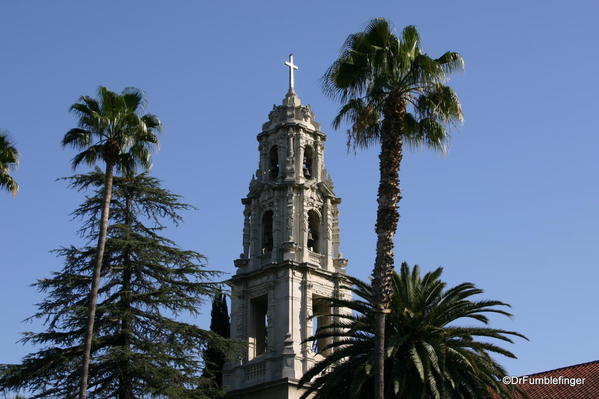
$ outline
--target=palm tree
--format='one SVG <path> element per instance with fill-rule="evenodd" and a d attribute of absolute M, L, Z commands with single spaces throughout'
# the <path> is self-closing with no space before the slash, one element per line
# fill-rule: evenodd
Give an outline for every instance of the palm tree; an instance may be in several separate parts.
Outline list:
<path fill-rule="evenodd" d="M 385 328 L 385 315 L 388 311 L 388 301 L 394 261 L 394 238 L 399 218 L 398 206 L 400 199 L 399 174 L 404 142 L 413 147 L 424 145 L 432 149 L 444 151 L 448 136 L 447 126 L 462 121 L 461 105 L 453 90 L 445 85 L 451 72 L 463 68 L 463 59 L 457 52 L 447 52 L 438 58 L 434 59 L 421 52 L 419 35 L 414 25 L 404 28 L 399 38 L 392 32 L 389 22 L 384 19 L 373 19 L 364 31 L 350 35 L 343 45 L 340 56 L 329 68 L 323 78 L 323 89 L 326 94 L 340 101 L 342 106 L 332 125 L 337 129 L 343 121 L 349 122 L 348 145 L 364 148 L 380 143 L 379 169 L 378 206 L 375 230 L 377 235 L 376 256 L 372 273 L 374 296 L 377 306 L 376 335 L 378 339 L 375 347 L 376 359 L 375 368 L 377 377 L 375 399 L 383 399 L 384 373 L 383 349 Z"/>
<path fill-rule="evenodd" d="M 19 186 L 12 176 L 9 174 L 19 165 L 19 154 L 17 150 L 10 141 L 6 132 L 0 130 L 0 188 L 4 188 L 11 192 L 14 197 L 19 190 Z"/>
<path fill-rule="evenodd" d="M 495 353 L 515 359 L 513 354 L 492 342 L 497 340 L 512 343 L 512 336 L 527 338 L 516 332 L 487 327 L 489 314 L 512 315 L 503 309 L 510 305 L 494 300 L 470 300 L 483 292 L 471 283 L 464 283 L 448 289 L 441 279 L 442 267 L 421 277 L 418 265 L 411 269 L 403 262 L 400 273 L 392 274 L 391 284 L 390 311 L 386 320 L 387 335 L 386 340 L 385 397 L 418 399 L 429 398 L 460 398 L 469 399 L 514 398 L 520 391 L 500 382 L 506 371 L 490 356 Z M 309 341 L 325 339 L 332 343 L 322 350 L 333 350 L 331 355 L 318 363 L 302 377 L 299 384 L 307 384 L 313 379 L 304 397 L 314 393 L 314 399 L 323 399 L 343 397 L 349 399 L 372 398 L 374 390 L 373 372 L 376 316 L 378 310 L 374 302 L 374 287 L 357 279 L 352 279 L 353 291 L 359 299 L 353 300 L 331 299 L 331 307 L 348 307 L 353 313 L 335 316 L 338 320 L 319 329 Z M 483 326 L 466 327 L 462 325 L 467 318 L 482 322 Z"/>
<path fill-rule="evenodd" d="M 103 203 L 99 225 L 99 233 L 88 310 L 88 320 L 85 338 L 81 378 L 80 399 L 86 399 L 91 348 L 93 337 L 94 323 L 101 270 L 106 243 L 114 170 L 125 175 L 133 175 L 139 166 L 147 169 L 151 166 L 150 150 L 158 145 L 157 133 L 161 128 L 161 123 L 157 116 L 150 114 L 141 115 L 146 103 L 144 93 L 137 88 L 125 88 L 120 95 L 101 86 L 98 90 L 98 100 L 88 96 L 81 96 L 78 102 L 72 105 L 70 109 L 78 118 L 79 126 L 68 131 L 62 141 L 63 146 L 69 146 L 83 150 L 74 157 L 72 164 L 74 169 L 82 163 L 94 165 L 99 161 L 105 162 L 105 173 Z"/>

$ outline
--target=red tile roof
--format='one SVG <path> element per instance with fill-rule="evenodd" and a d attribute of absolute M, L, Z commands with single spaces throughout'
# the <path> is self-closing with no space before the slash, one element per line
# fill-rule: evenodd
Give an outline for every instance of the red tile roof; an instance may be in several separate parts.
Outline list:
<path fill-rule="evenodd" d="M 599 360 L 591 362 L 570 366 L 520 377 L 528 380 L 520 380 L 519 387 L 532 399 L 599 399 Z"/>

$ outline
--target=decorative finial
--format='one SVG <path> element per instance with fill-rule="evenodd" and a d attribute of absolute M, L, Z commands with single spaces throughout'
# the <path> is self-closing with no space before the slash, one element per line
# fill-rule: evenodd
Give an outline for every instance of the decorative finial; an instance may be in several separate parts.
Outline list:
<path fill-rule="evenodd" d="M 284 64 L 285 65 L 289 67 L 289 90 L 290 92 L 294 91 L 294 70 L 298 70 L 299 69 L 297 65 L 294 65 L 293 60 L 293 54 L 289 54 L 289 61 L 285 61 Z"/>

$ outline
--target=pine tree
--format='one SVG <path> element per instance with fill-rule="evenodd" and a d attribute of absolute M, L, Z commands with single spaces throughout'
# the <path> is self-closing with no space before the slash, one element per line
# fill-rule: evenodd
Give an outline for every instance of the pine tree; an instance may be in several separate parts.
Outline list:
<path fill-rule="evenodd" d="M 230 338 L 230 322 L 225 294 L 221 292 L 213 296 L 211 315 L 210 331 L 215 333 L 224 338 Z M 203 377 L 213 378 L 218 387 L 222 387 L 222 370 L 226 359 L 226 355 L 219 347 L 209 343 L 204 353 L 204 365 Z"/>
<path fill-rule="evenodd" d="M 180 249 L 174 242 L 161 235 L 168 223 L 176 225 L 182 221 L 180 212 L 190 208 L 176 195 L 162 188 L 158 180 L 145 174 L 132 177 L 114 177 L 114 189 L 106 249 L 102 270 L 95 324 L 97 332 L 92 345 L 93 360 L 89 372 L 89 399 L 117 398 L 121 399 L 150 398 L 188 399 L 214 397 L 215 384 L 201 375 L 201 355 L 208 342 L 223 343 L 213 333 L 175 319 L 180 314 L 196 314 L 205 297 L 214 295 L 219 287 L 210 280 L 219 274 L 205 269 L 205 258 L 198 252 Z M 104 173 L 97 171 L 68 178 L 71 187 L 80 191 L 92 190 L 91 194 L 72 214 L 83 221 L 80 232 L 90 245 L 63 247 L 54 252 L 65 260 L 63 270 L 33 284 L 46 295 L 39 305 L 39 311 L 31 318 L 42 319 L 47 327 L 44 332 L 24 334 L 23 341 L 42 346 L 41 350 L 26 356 L 20 365 L 10 366 L 0 374 L 0 390 L 26 389 L 34 393 L 33 398 L 54 398 L 69 399 L 78 397 L 81 361 L 91 278 L 96 250 L 93 244 L 97 237 L 97 223 L 101 213 Z"/>

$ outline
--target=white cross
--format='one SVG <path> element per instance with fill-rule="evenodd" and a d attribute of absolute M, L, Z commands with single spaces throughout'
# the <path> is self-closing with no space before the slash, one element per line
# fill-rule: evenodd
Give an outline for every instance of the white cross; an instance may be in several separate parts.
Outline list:
<path fill-rule="evenodd" d="M 298 70 L 298 66 L 293 64 L 293 54 L 289 54 L 289 61 L 284 62 L 284 66 L 285 65 L 289 67 L 289 84 L 290 90 L 294 90 L 294 70 Z"/>

